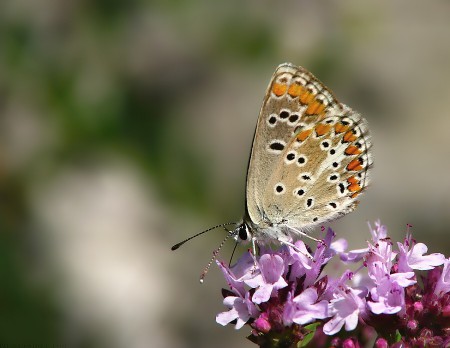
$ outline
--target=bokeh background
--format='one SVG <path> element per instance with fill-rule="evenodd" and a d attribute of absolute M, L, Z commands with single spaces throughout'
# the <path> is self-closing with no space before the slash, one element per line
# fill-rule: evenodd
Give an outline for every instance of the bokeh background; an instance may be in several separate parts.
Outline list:
<path fill-rule="evenodd" d="M 192 234 L 218 223 L 238 220 L 243 213 L 246 166 L 256 120 L 266 86 L 277 64 L 287 61 L 307 67 L 333 90 L 338 98 L 367 117 L 373 134 L 375 165 L 372 184 L 355 212 L 329 225 L 350 240 L 351 248 L 363 247 L 369 237 L 367 222 L 380 218 L 396 241 L 403 238 L 407 222 L 413 225 L 414 237 L 428 244 L 432 251 L 449 254 L 450 193 L 450 1 L 379 0 L 375 2 L 347 1 L 150 1 L 2 0 L 0 10 L 0 343 L 58 345 L 78 347 L 253 347 L 244 338 L 249 332 L 215 324 L 215 314 L 224 310 L 220 289 L 226 284 L 214 266 L 201 286 L 197 278 L 224 234 L 223 230 L 210 233 L 172 253 L 170 246 Z M 229 258 L 232 242 L 222 251 L 223 259 Z"/>

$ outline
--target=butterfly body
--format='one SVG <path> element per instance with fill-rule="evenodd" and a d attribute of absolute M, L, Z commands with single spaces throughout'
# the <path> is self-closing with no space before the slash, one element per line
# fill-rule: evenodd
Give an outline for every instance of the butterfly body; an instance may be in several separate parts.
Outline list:
<path fill-rule="evenodd" d="M 259 243 L 296 240 L 301 234 L 306 234 L 316 226 L 337 218 L 354 210 L 358 202 L 356 198 L 369 184 L 369 172 L 372 165 L 371 146 L 367 123 L 360 115 L 344 104 L 338 102 L 332 93 L 317 78 L 304 68 L 285 63 L 277 68 L 269 84 L 258 119 L 251 152 L 247 176 L 246 201 L 246 210 L 243 221 L 234 231 L 238 240 L 251 239 Z"/>

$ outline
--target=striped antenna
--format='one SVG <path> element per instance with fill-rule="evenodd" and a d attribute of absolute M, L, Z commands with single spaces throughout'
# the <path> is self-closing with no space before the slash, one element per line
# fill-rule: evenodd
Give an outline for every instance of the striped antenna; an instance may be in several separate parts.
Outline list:
<path fill-rule="evenodd" d="M 226 223 L 215 226 L 196 234 L 176 244 L 171 247 L 171 251 L 176 250 L 184 244 L 189 241 L 196 237 L 201 235 L 205 233 L 220 227 L 222 227 L 230 225 L 235 225 L 238 223 L 234 222 L 229 222 L 231 223 Z M 230 232 L 229 230 L 228 232 Z"/>
<path fill-rule="evenodd" d="M 224 239 L 220 244 L 217 249 L 216 248 L 213 252 L 213 255 L 211 259 L 203 271 L 200 276 L 200 283 L 204 283 L 204 279 L 212 264 L 216 259 L 219 254 L 219 252 L 227 240 L 237 232 L 233 231 L 228 231 L 228 233 Z"/>

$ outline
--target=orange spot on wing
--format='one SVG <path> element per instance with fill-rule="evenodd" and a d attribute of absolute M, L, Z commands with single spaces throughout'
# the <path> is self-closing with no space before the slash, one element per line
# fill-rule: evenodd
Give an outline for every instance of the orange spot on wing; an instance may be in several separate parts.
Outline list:
<path fill-rule="evenodd" d="M 315 129 L 317 136 L 321 136 L 329 132 L 331 128 L 331 125 L 319 123 L 315 128 Z"/>
<path fill-rule="evenodd" d="M 272 87 L 272 91 L 276 96 L 280 96 L 286 93 L 287 89 L 287 85 L 286 84 L 282 84 L 274 83 Z"/>
<path fill-rule="evenodd" d="M 362 190 L 362 188 L 359 184 L 359 180 L 357 179 L 353 176 L 352 176 L 348 178 L 347 181 L 349 184 L 347 187 L 348 190 L 353 193 L 351 196 L 351 198 L 355 198 L 359 193 L 360 192 L 357 192 Z"/>
<path fill-rule="evenodd" d="M 358 196 L 360 192 L 356 192 L 354 193 L 350 196 L 352 199 L 357 197 Z"/>
<path fill-rule="evenodd" d="M 348 155 L 357 155 L 361 153 L 362 152 L 358 149 L 359 148 L 353 145 L 349 145 L 345 150 L 345 154 Z M 345 139 L 345 136 L 344 137 Z"/>
<path fill-rule="evenodd" d="M 345 133 L 343 139 L 344 142 L 352 142 L 356 140 L 357 138 L 353 133 L 352 131 L 349 131 Z"/>
<path fill-rule="evenodd" d="M 313 115 L 317 114 L 318 115 L 322 113 L 325 109 L 325 105 L 316 99 L 309 103 L 309 104 L 305 112 L 306 115 Z"/>
<path fill-rule="evenodd" d="M 353 176 L 352 176 L 348 178 L 347 181 L 349 184 L 357 184 L 359 181 Z"/>
<path fill-rule="evenodd" d="M 359 160 L 360 159 L 354 159 L 347 165 L 346 169 L 349 171 L 359 171 L 363 169 Z"/>
<path fill-rule="evenodd" d="M 291 84 L 288 90 L 288 94 L 292 97 L 294 98 L 299 96 L 305 93 L 305 88 L 301 85 L 294 83 L 295 84 Z"/>
<path fill-rule="evenodd" d="M 357 184 L 352 184 L 347 187 L 350 192 L 354 192 L 362 190 L 361 189 L 361 187 Z"/>
<path fill-rule="evenodd" d="M 312 129 L 306 129 L 308 130 L 301 131 L 297 136 L 297 140 L 299 141 L 303 141 L 312 133 Z"/>
<path fill-rule="evenodd" d="M 338 133 L 342 133 L 348 130 L 349 128 L 349 126 L 341 124 L 342 123 L 337 123 L 335 126 L 335 131 L 338 135 Z"/>
<path fill-rule="evenodd" d="M 310 104 L 314 98 L 314 95 L 307 90 L 305 89 L 304 91 L 299 97 L 300 102 L 305 105 L 308 104 Z"/>

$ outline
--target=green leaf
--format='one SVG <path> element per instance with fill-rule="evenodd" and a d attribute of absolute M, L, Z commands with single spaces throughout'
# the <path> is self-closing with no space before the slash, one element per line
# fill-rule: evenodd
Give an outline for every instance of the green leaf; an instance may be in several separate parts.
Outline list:
<path fill-rule="evenodd" d="M 313 323 L 303 327 L 305 330 L 309 331 L 304 337 L 302 341 L 298 342 L 297 345 L 298 348 L 305 347 L 306 347 L 313 338 L 316 330 L 317 328 L 320 324 L 320 322 L 316 322 L 314 323 Z"/>
<path fill-rule="evenodd" d="M 398 330 L 396 330 L 395 337 L 395 342 L 400 342 L 402 338 L 402 336 Z"/>
<path fill-rule="evenodd" d="M 319 322 L 315 322 L 313 323 L 312 323 L 303 327 L 305 329 L 310 331 L 314 331 L 314 333 L 317 328 L 321 323 Z"/>

